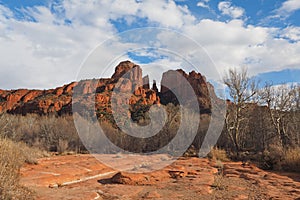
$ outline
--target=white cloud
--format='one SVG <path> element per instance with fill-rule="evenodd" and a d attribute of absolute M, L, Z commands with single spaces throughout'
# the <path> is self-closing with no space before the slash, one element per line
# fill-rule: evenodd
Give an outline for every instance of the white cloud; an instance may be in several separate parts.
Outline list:
<path fill-rule="evenodd" d="M 211 57 L 219 71 L 221 73 L 229 68 L 236 67 L 246 66 L 249 68 L 249 72 L 253 75 L 262 72 L 273 71 L 288 68 L 300 68 L 300 57 L 298 56 L 300 52 L 300 42 L 291 43 L 285 39 L 275 38 L 281 33 L 280 29 L 264 27 L 254 26 L 249 25 L 245 27 L 242 20 L 234 20 L 227 22 L 222 22 L 206 19 L 201 21 L 197 24 L 186 28 L 184 32 L 199 43 L 202 47 L 206 49 L 208 53 Z"/>
<path fill-rule="evenodd" d="M 0 4 L 0 19 L 1 21 L 5 19 L 6 18 L 12 17 L 13 15 L 14 14 L 10 11 L 11 10 L 6 7 Z"/>
<path fill-rule="evenodd" d="M 201 7 L 209 9 L 210 8 L 208 4 L 208 2 L 211 0 L 202 0 L 198 2 L 197 5 L 199 7 Z"/>
<path fill-rule="evenodd" d="M 153 21 L 160 24 L 164 27 L 175 28 L 180 28 L 184 25 L 193 23 L 195 21 L 195 17 L 191 15 L 187 7 L 188 6 L 180 6 L 176 5 L 174 1 L 156 0 L 154 4 L 153 1 L 149 0 L 145 0 L 141 6 L 140 7 L 140 16 L 148 18 L 151 21 Z"/>
<path fill-rule="evenodd" d="M 46 7 L 35 7 L 25 9 L 26 15 L 35 19 L 35 21 L 18 20 L 12 17 L 3 17 L 3 13 L 0 14 L 0 23 L 2 27 L 0 33 L 0 50 L 1 54 L 0 67 L 0 72 L 2 75 L 0 82 L 1 88 L 17 88 L 21 87 L 38 88 L 48 88 L 57 86 L 74 80 L 81 63 L 91 50 L 98 44 L 116 32 L 109 22 L 105 22 L 109 19 L 104 16 L 98 17 L 105 23 L 94 25 L 79 23 L 80 19 L 74 20 L 71 26 L 63 24 L 64 18 L 59 18 Z M 78 14 L 74 13 L 68 15 L 69 19 L 73 19 Z M 95 19 L 94 15 L 89 17 Z M 5 11 L 10 11 L 7 7 Z M 82 20 L 88 16 L 83 16 Z"/>
<path fill-rule="evenodd" d="M 198 1 L 197 6 L 205 8 L 209 8 L 210 7 L 203 2 L 199 2 Z"/>
<path fill-rule="evenodd" d="M 243 8 L 235 6 L 232 5 L 231 2 L 227 1 L 223 1 L 218 4 L 218 8 L 221 12 L 223 15 L 227 15 L 235 19 L 237 18 L 241 18 L 244 14 L 245 10 Z"/>
<path fill-rule="evenodd" d="M 298 0 L 286 0 L 281 6 L 278 10 L 277 10 L 280 15 L 287 15 L 299 9 L 300 9 L 300 1 Z"/>
<path fill-rule="evenodd" d="M 220 72 L 232 67 L 245 65 L 249 67 L 249 72 L 253 74 L 287 68 L 300 68 L 300 27 L 292 26 L 282 30 L 275 28 L 245 25 L 244 21 L 236 18 L 241 18 L 245 11 L 241 8 L 233 6 L 228 2 L 219 2 L 219 8 L 222 14 L 232 16 L 233 20 L 226 22 L 207 19 L 198 20 L 191 13 L 187 6 L 176 5 L 173 0 L 158 0 L 154 3 L 149 0 L 139 1 L 131 0 L 125 1 L 121 0 L 105 1 L 65 0 L 56 8 L 58 12 L 52 13 L 48 7 L 24 8 L 26 15 L 34 18 L 35 22 L 15 19 L 12 11 L 4 6 L 0 5 L 0 50 L 1 54 L 0 65 L 0 88 L 17 88 L 21 87 L 38 88 L 52 88 L 74 80 L 81 64 L 91 50 L 117 32 L 110 20 L 124 19 L 129 23 L 135 23 L 141 18 L 147 19 L 150 25 L 169 28 L 182 31 L 186 35 L 197 42 L 205 48 Z M 106 48 L 94 54 L 89 64 L 94 64 L 94 70 L 105 67 L 98 64 L 100 59 L 105 62 L 122 55 L 126 45 L 131 45 L 123 42 Z M 194 59 L 193 55 L 197 55 L 197 49 L 188 45 L 184 40 L 178 40 L 176 36 L 166 35 L 160 35 L 158 39 L 168 47 L 183 52 L 184 56 Z M 161 59 L 151 65 L 165 65 L 179 66 L 180 60 Z M 201 66 L 205 72 L 208 68 L 204 59 Z M 147 35 L 135 35 L 139 37 L 149 39 Z M 201 0 L 204 4 L 208 5 L 208 0 Z M 128 59 L 124 55 L 118 59 Z M 72 23 L 64 23 L 67 19 Z M 107 71 L 107 76 L 113 72 Z"/>
<path fill-rule="evenodd" d="M 290 26 L 282 30 L 282 32 L 281 36 L 295 42 L 299 42 L 300 40 L 300 27 Z"/>
<path fill-rule="evenodd" d="M 195 19 L 191 14 L 187 6 L 182 6 L 176 5 L 172 0 L 157 0 L 154 4 L 151 0 L 139 1 L 131 0 L 125 1 L 121 0 L 105 1 L 64 0 L 54 6 L 55 12 L 51 12 L 50 7 L 40 6 L 22 8 L 25 18 L 21 20 L 16 19 L 12 11 L 6 7 L 0 4 L 0 50 L 1 54 L 0 65 L 0 73 L 2 76 L 0 83 L 0 88 L 17 88 L 21 87 L 36 88 L 46 88 L 55 87 L 74 80 L 81 64 L 92 49 L 118 32 L 110 20 L 125 19 L 128 23 L 132 23 L 139 18 L 146 18 L 150 24 L 179 29 L 183 26 L 194 23 Z M 122 49 L 114 48 L 101 53 L 104 57 L 119 56 Z M 64 20 L 68 20 L 71 23 L 66 24 Z M 29 20 L 34 18 L 34 22 Z"/>

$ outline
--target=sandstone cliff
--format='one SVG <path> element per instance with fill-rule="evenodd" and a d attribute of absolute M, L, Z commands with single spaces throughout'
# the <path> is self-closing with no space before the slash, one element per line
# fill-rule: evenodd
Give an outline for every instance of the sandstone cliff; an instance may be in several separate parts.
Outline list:
<path fill-rule="evenodd" d="M 160 92 L 158 89 L 155 80 L 152 87 L 149 86 L 149 76 L 142 77 L 142 69 L 137 65 L 129 61 L 123 61 L 115 69 L 115 71 L 111 78 L 102 79 L 83 80 L 79 82 L 74 82 L 54 89 L 44 90 L 29 90 L 25 89 L 13 90 L 0 90 L 0 112 L 6 112 L 14 114 L 22 114 L 33 113 L 42 114 L 55 113 L 60 115 L 65 114 L 71 114 L 72 110 L 72 100 L 73 88 L 76 87 L 76 91 L 80 91 L 82 93 L 82 97 L 75 102 L 83 105 L 92 100 L 88 94 L 95 92 L 95 109 L 101 114 L 111 112 L 110 103 L 112 91 L 128 92 L 132 93 L 128 103 L 125 99 L 119 99 L 117 104 L 129 103 L 131 105 L 139 104 L 144 105 L 178 103 L 176 96 L 167 88 L 162 86 Z M 181 70 L 176 70 L 176 72 L 182 75 L 189 82 L 198 98 L 200 109 L 202 113 L 209 113 L 211 108 L 210 95 L 216 97 L 214 93 L 210 94 L 209 89 L 211 85 L 207 83 L 205 77 L 200 74 L 193 71 L 188 74 Z M 166 82 L 171 82 L 176 87 L 180 87 L 181 95 L 187 95 L 181 82 L 174 78 L 174 71 L 171 70 L 164 73 L 162 79 L 161 86 Z"/>

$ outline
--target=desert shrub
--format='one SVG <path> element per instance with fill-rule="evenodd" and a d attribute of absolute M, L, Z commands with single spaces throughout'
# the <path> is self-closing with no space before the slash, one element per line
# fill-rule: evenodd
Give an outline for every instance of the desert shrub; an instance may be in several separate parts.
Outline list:
<path fill-rule="evenodd" d="M 77 153 L 81 152 L 84 148 L 80 140 L 75 127 L 72 116 L 67 115 L 65 116 L 61 116 L 49 115 L 41 116 L 33 114 L 29 114 L 25 116 L 18 115 L 4 114 L 0 114 L 0 136 L 10 139 L 16 142 L 22 141 L 31 147 L 36 147 L 43 150 L 48 151 L 59 151 L 60 153 L 64 153 L 61 151 L 73 151 Z"/>
<path fill-rule="evenodd" d="M 269 149 L 264 151 L 262 155 L 262 158 L 259 163 L 261 168 L 268 169 L 276 170 L 289 171 L 300 172 L 300 147 L 297 147 L 286 149 L 283 148 L 278 145 L 270 145 Z"/>
<path fill-rule="evenodd" d="M 217 148 L 212 148 L 208 155 L 208 158 L 211 159 L 216 160 L 217 162 L 217 160 L 225 162 L 230 160 L 227 155 L 226 151 L 222 149 L 220 149 L 216 147 Z"/>
<path fill-rule="evenodd" d="M 213 182 L 212 187 L 216 189 L 217 190 L 222 190 L 226 189 L 224 175 L 224 167 L 223 163 L 219 160 L 216 161 L 216 166 L 218 170 L 218 172 L 219 173 L 215 174 L 214 183 Z"/>
<path fill-rule="evenodd" d="M 43 151 L 35 147 L 29 147 L 29 146 L 22 142 L 14 142 L 14 144 L 18 146 L 18 148 L 22 153 L 23 161 L 28 164 L 37 164 L 38 162 L 38 158 L 46 157 L 50 156 L 49 155 L 47 151 Z"/>
<path fill-rule="evenodd" d="M 216 176 L 215 174 L 214 183 L 210 186 L 216 190 L 225 190 L 226 188 L 225 181 L 225 177 L 223 175 L 219 174 L 217 174 Z"/>
<path fill-rule="evenodd" d="M 11 199 L 32 199 L 33 195 L 31 191 L 24 187 L 19 184 L 19 171 L 24 162 L 32 163 L 36 163 L 37 156 L 42 155 L 38 150 L 33 150 L 28 147 L 24 144 L 20 143 L 16 143 L 8 139 L 3 139 L 3 137 L 0 141 L 0 199 L 6 200 Z"/>
<path fill-rule="evenodd" d="M 284 152 L 283 158 L 280 164 L 282 169 L 288 171 L 300 172 L 300 147 L 295 147 L 297 148 L 292 148 L 288 149 L 285 151 Z"/>
<path fill-rule="evenodd" d="M 67 151 L 68 147 L 68 141 L 63 139 L 59 139 L 57 149 L 58 153 L 62 154 L 63 153 Z"/>
<path fill-rule="evenodd" d="M 281 146 L 277 145 L 270 145 L 263 153 L 261 158 L 258 160 L 260 167 L 262 167 L 263 169 L 267 169 L 280 170 L 281 168 L 281 163 L 283 159 L 284 155 L 284 150 Z"/>

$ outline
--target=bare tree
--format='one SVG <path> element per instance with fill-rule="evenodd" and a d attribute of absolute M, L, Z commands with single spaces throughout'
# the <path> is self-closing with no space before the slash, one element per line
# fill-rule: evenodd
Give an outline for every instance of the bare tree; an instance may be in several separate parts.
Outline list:
<path fill-rule="evenodd" d="M 288 124 L 292 122 L 290 119 L 292 110 L 298 107 L 295 97 L 296 87 L 283 84 L 275 87 L 272 83 L 266 83 L 263 89 L 259 93 L 260 99 L 262 104 L 268 106 L 269 115 L 272 123 L 273 129 L 275 133 L 274 136 L 278 138 L 279 144 L 281 147 L 285 147 L 290 144 L 291 139 L 288 134 Z"/>
<path fill-rule="evenodd" d="M 230 139 L 234 146 L 237 156 L 241 148 L 241 140 L 243 132 L 242 133 L 241 128 L 242 122 L 246 119 L 243 115 L 243 111 L 246 107 L 246 102 L 251 102 L 254 98 L 257 92 L 257 81 L 254 79 L 249 77 L 247 70 L 247 68 L 243 68 L 239 71 L 236 69 L 230 69 L 228 73 L 223 78 L 223 82 L 228 88 L 229 93 L 230 97 L 230 101 L 232 101 L 232 104 L 229 103 L 226 116 L 226 127 L 228 135 Z"/>
<path fill-rule="evenodd" d="M 293 95 L 293 109 L 292 116 L 293 128 L 294 136 L 293 141 L 295 141 L 295 144 L 299 146 L 300 146 L 300 132 L 299 134 L 300 126 L 300 85 L 298 82 L 298 84 L 294 86 Z"/>
<path fill-rule="evenodd" d="M 292 86 L 292 100 L 293 104 L 292 106 L 294 111 L 300 111 L 300 85 L 299 83 L 297 84 Z"/>

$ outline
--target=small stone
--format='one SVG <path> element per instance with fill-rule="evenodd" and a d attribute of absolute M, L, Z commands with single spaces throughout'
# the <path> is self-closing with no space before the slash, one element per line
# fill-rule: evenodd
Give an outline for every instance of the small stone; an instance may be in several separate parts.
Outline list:
<path fill-rule="evenodd" d="M 153 198 L 154 199 L 161 198 L 161 196 L 158 192 L 154 191 L 150 191 L 152 192 L 147 192 L 144 196 L 144 198 L 151 198 L 149 199 Z"/>
<path fill-rule="evenodd" d="M 59 186 L 59 185 L 55 183 L 56 184 L 49 184 L 49 188 L 58 188 Z"/>

